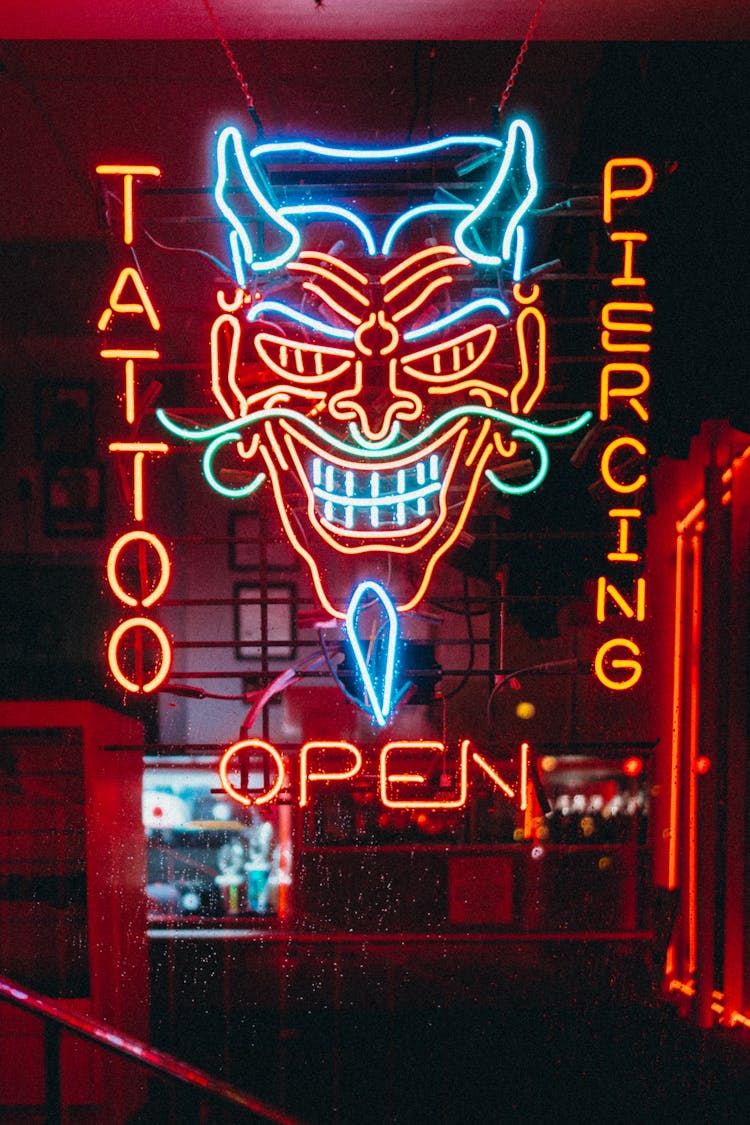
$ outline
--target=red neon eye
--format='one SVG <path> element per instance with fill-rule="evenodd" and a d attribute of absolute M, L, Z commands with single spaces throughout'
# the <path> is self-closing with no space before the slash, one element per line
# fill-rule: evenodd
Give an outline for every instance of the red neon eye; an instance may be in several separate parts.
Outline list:
<path fill-rule="evenodd" d="M 260 360 L 278 377 L 299 382 L 314 384 L 335 378 L 351 367 L 355 354 L 352 350 L 309 344 L 266 333 L 258 333 L 255 338 L 255 347 Z"/>
<path fill-rule="evenodd" d="M 415 378 L 430 382 L 449 383 L 458 379 L 467 377 L 484 364 L 493 348 L 497 338 L 497 330 L 494 325 L 486 324 L 453 338 L 425 348 L 403 357 L 402 364 L 405 371 Z"/>

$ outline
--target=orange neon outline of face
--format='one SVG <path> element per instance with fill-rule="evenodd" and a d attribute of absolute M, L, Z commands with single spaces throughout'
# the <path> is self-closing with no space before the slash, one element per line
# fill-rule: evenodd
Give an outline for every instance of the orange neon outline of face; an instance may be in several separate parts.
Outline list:
<path fill-rule="evenodd" d="M 236 381 L 236 371 L 241 332 L 240 323 L 231 310 L 216 318 L 211 327 L 211 385 L 214 396 L 228 418 L 232 419 L 236 417 L 231 405 L 224 396 L 221 386 L 219 367 L 219 350 L 218 346 L 219 334 L 223 327 L 228 327 L 231 332 L 227 382 L 234 393 L 242 416 L 247 412 L 247 403 Z"/>
<path fill-rule="evenodd" d="M 528 415 L 546 386 L 546 319 L 536 306 L 527 305 L 521 311 L 516 321 L 516 334 L 522 370 L 521 379 L 516 382 L 510 394 L 511 413 L 518 413 L 519 394 L 531 382 L 531 375 L 525 328 L 527 320 L 532 319 L 537 325 L 537 346 L 538 372 L 536 385 L 524 404 L 521 413 Z"/>
<path fill-rule="evenodd" d="M 327 408 L 332 417 L 338 421 L 356 421 L 361 430 L 368 440 L 375 442 L 382 440 L 389 434 L 395 421 L 416 421 L 421 415 L 424 408 L 423 402 L 417 394 L 397 384 L 397 360 L 390 360 L 388 364 L 388 388 L 393 398 L 385 412 L 379 430 L 373 430 L 370 424 L 368 414 L 358 401 L 364 387 L 363 366 L 361 360 L 356 360 L 354 365 L 355 375 L 354 386 L 336 392 L 328 399 Z"/>
<path fill-rule="evenodd" d="M 167 588 L 171 575 L 171 565 L 169 555 L 163 543 L 155 534 L 142 530 L 136 530 L 123 534 L 113 545 L 108 556 L 107 567 L 107 576 L 111 589 L 124 604 L 133 607 L 140 605 L 147 608 L 156 603 Z M 151 545 L 158 555 L 161 565 L 161 573 L 159 581 L 149 595 L 140 601 L 125 591 L 120 582 L 117 573 L 117 565 L 121 551 L 129 542 L 142 541 Z"/>
<path fill-rule="evenodd" d="M 393 314 L 392 319 L 393 324 L 397 324 L 402 320 L 410 316 L 421 307 L 425 304 L 428 299 L 439 289 L 452 283 L 453 277 L 445 276 L 433 280 L 407 305 L 401 308 Z"/>
<path fill-rule="evenodd" d="M 462 507 L 449 535 L 430 558 L 416 594 L 396 607 L 403 611 L 414 607 L 424 595 L 437 562 L 452 546 L 465 526 L 487 460 L 495 451 L 505 458 L 515 456 L 517 445 L 488 440 L 491 423 L 483 420 L 477 437 L 468 444 L 469 422 L 468 415 L 422 449 L 412 449 L 408 455 L 389 458 L 387 447 L 378 461 L 347 459 L 301 433 L 288 418 L 262 423 L 265 436 L 257 447 L 264 460 L 278 510 L 290 542 L 309 566 L 317 593 L 327 611 L 341 620 L 344 616 L 323 593 L 323 577 L 318 562 L 302 542 L 286 513 L 283 475 L 292 466 L 307 498 L 307 519 L 328 547 L 345 556 L 376 554 L 411 555 L 428 548 L 456 515 L 448 509 L 447 492 L 463 455 L 471 476 Z M 307 343 L 262 330 L 255 335 L 258 357 L 283 383 L 257 391 L 243 400 L 242 413 L 305 398 L 313 404 L 308 416 L 327 411 L 336 422 L 356 422 L 369 441 L 384 440 L 396 419 L 415 420 L 424 411 L 426 400 L 402 385 L 401 372 L 425 384 L 428 398 L 459 393 L 476 396 L 487 405 L 511 393 L 504 387 L 470 376 L 485 362 L 497 338 L 497 326 L 488 322 L 449 339 L 390 360 L 387 366 L 391 400 L 377 432 L 370 430 L 367 413 L 359 401 L 364 385 L 363 366 L 354 349 Z M 454 439 L 457 443 L 446 466 L 441 464 L 441 485 L 436 514 L 408 527 L 356 528 L 328 524 L 297 449 L 301 445 L 326 463 L 360 474 L 364 471 L 393 472 L 422 460 Z M 449 245 L 422 249 L 380 277 L 381 283 L 398 282 L 384 297 L 388 301 L 427 280 L 431 274 L 452 264 L 471 265 Z M 286 268 L 326 278 L 367 310 L 371 303 L 354 285 L 364 286 L 369 280 L 337 257 L 308 250 Z M 524 307 L 522 325 L 533 318 L 537 330 L 539 374 L 530 400 L 521 411 L 527 414 L 545 387 L 546 322 L 538 310 Z M 522 372 L 511 407 L 518 414 L 519 396 L 531 377 L 524 332 L 520 332 Z M 354 384 L 327 396 L 327 385 L 354 364 Z M 414 365 L 433 356 L 436 369 L 445 355 L 460 369 L 446 372 L 420 370 Z M 397 333 L 379 311 L 376 320 L 392 333 L 390 343 L 379 348 L 382 356 L 396 349 Z M 443 253 L 451 256 L 427 263 L 411 276 L 403 277 L 415 264 Z M 236 396 L 235 351 L 231 349 L 229 386 Z M 539 295 L 538 285 L 525 297 L 516 285 L 518 300 L 527 306 Z M 329 371 L 321 370 L 325 355 L 340 361 Z M 374 323 L 375 313 L 370 313 L 357 328 L 357 339 L 364 326 Z M 307 372 L 306 354 L 316 357 L 316 372 Z M 357 347 L 362 354 L 372 354 L 361 339 Z M 216 394 L 226 413 L 227 399 Z"/>
<path fill-rule="evenodd" d="M 286 445 L 308 497 L 308 518 L 329 545 L 340 552 L 354 555 L 372 552 L 374 548 L 373 539 L 386 538 L 392 540 L 395 536 L 392 528 L 380 533 L 372 530 L 362 531 L 335 528 L 336 534 L 351 539 L 367 539 L 368 543 L 362 546 L 343 549 L 339 543 L 329 535 L 327 530 L 330 526 L 324 517 L 318 517 L 314 509 L 315 497 L 296 451 L 295 445 L 288 432 L 286 439 Z M 443 489 L 440 496 L 438 517 L 431 524 L 429 519 L 403 532 L 402 535 L 413 535 L 425 528 L 430 530 L 417 547 L 411 545 L 403 546 L 388 544 L 383 546 L 383 550 L 395 554 L 410 554 L 428 544 L 441 527 L 447 516 L 447 489 Z M 458 431 L 453 452 L 445 476 L 446 481 L 450 483 L 458 460 L 465 444 L 468 430 L 464 419 L 460 421 L 431 446 L 419 451 L 419 459 L 423 459 L 434 449 L 444 444 Z M 372 470 L 397 469 L 417 459 L 413 456 L 407 459 L 379 462 L 368 465 Z M 298 431 L 293 431 L 290 423 L 282 421 L 281 426 L 309 448 L 314 449 Z M 337 463 L 339 458 L 330 457 L 332 463 Z M 355 467 L 344 462 L 342 468 Z"/>
<path fill-rule="evenodd" d="M 245 806 L 262 805 L 270 802 L 277 796 L 283 785 L 285 778 L 285 771 L 284 760 L 278 751 L 272 744 L 260 739 L 244 739 L 232 744 L 223 754 L 218 767 L 218 771 L 222 786 L 229 797 Z M 253 748 L 260 749 L 269 754 L 274 761 L 278 773 L 277 780 L 268 792 L 259 797 L 255 798 L 242 794 L 232 785 L 227 776 L 229 768 L 230 759 L 238 752 Z"/>
<path fill-rule="evenodd" d="M 385 273 L 381 275 L 380 280 L 382 284 L 386 284 L 397 277 L 409 267 L 429 257 L 439 254 L 449 254 L 455 256 L 457 252 L 456 247 L 449 244 L 440 244 L 435 246 L 430 246 L 414 253 Z"/>
<path fill-rule="evenodd" d="M 333 255 L 324 252 L 313 250 L 305 250 L 300 252 L 299 256 L 299 260 L 325 261 L 341 269 L 364 285 L 368 284 L 367 283 L 368 278 L 349 263 Z"/>
<path fill-rule="evenodd" d="M 494 346 L 498 335 L 496 326 L 491 324 L 483 324 L 447 342 L 430 346 L 402 357 L 401 362 L 402 369 L 413 378 L 429 383 L 433 386 L 451 381 L 455 383 L 457 379 L 465 380 L 466 387 L 474 383 L 465 378 L 483 364 Z M 487 336 L 479 354 L 470 359 L 468 366 L 461 368 L 459 373 L 426 372 L 418 370 L 414 365 L 419 359 L 438 356 L 443 353 L 458 348 L 463 344 L 471 345 L 481 333 Z M 508 391 L 493 384 L 480 383 L 492 389 L 495 394 L 507 396 Z"/>
<path fill-rule="evenodd" d="M 135 693 L 142 691 L 147 694 L 156 690 L 164 681 L 169 673 L 171 665 L 171 645 L 162 627 L 150 619 L 143 617 L 135 617 L 122 622 L 113 632 L 108 645 L 108 661 L 111 673 L 125 690 Z M 119 643 L 125 633 L 136 627 L 148 629 L 156 636 L 161 648 L 161 664 L 159 670 L 149 683 L 140 685 L 128 679 L 119 667 L 118 654 Z"/>
<path fill-rule="evenodd" d="M 451 340 L 405 355 L 401 361 L 402 369 L 412 376 L 427 382 L 431 377 L 429 373 L 407 369 L 415 360 L 430 355 L 438 355 L 452 351 L 468 340 L 484 332 L 492 334 L 492 341 L 481 356 L 458 370 L 441 375 L 440 379 L 445 381 L 461 379 L 460 389 L 464 390 L 472 385 L 466 378 L 485 358 L 496 338 L 497 330 L 494 325 L 486 324 Z M 286 346 L 291 351 L 296 351 L 336 355 L 340 356 L 345 360 L 354 359 L 356 354 L 348 349 L 338 349 L 326 346 L 311 345 L 262 332 L 258 337 L 261 341 L 261 358 L 273 372 L 281 377 L 294 379 L 298 377 L 307 385 L 312 382 L 322 382 L 324 377 L 331 378 L 341 373 L 340 371 L 332 371 L 323 376 L 318 372 L 313 376 L 299 372 L 296 377 L 294 372 L 277 364 L 274 358 L 269 355 L 265 346 L 266 341 L 276 343 L 279 347 Z M 382 276 L 381 281 L 391 278 L 427 255 L 435 255 L 438 251 L 447 252 L 453 248 L 441 246 L 430 248 L 413 255 L 394 270 Z M 424 405 L 416 395 L 402 387 L 395 385 L 395 367 L 390 370 L 390 389 L 394 397 L 409 397 L 414 403 L 413 420 Z M 357 384 L 341 393 L 343 398 L 357 398 L 362 388 L 361 374 L 358 373 Z M 507 395 L 508 391 L 494 384 L 480 383 L 488 390 L 497 395 Z M 273 388 L 255 395 L 247 403 L 258 402 L 280 388 Z M 354 410 L 350 409 L 343 414 L 339 412 L 337 419 L 354 419 L 356 415 Z M 446 261 L 442 260 L 434 263 L 424 269 L 432 271 L 446 266 Z M 349 268 L 345 263 L 326 254 L 326 259 L 337 264 L 341 268 Z M 294 268 L 304 272 L 305 266 L 301 262 L 290 263 L 287 268 Z M 352 288 L 352 294 L 363 303 L 367 300 L 363 295 Z M 385 355 L 395 347 L 395 339 L 390 347 L 382 349 L 381 354 Z M 417 275 L 406 279 L 401 285 L 411 285 Z M 377 318 L 384 327 L 389 326 L 383 319 L 383 315 L 380 311 Z M 363 284 L 368 279 L 352 270 Z M 450 259 L 454 261 L 468 264 L 468 260 L 460 258 Z M 383 425 L 378 433 L 387 432 L 387 426 Z M 523 382 L 528 380 L 528 372 L 521 377 Z M 371 354 L 371 350 L 362 348 L 364 354 Z M 539 287 L 535 287 L 535 291 L 530 299 L 536 296 Z M 344 284 L 337 278 L 333 278 L 337 284 Z M 345 362 L 341 366 L 342 371 L 347 367 Z M 443 280 L 451 281 L 452 277 Z M 372 321 L 372 313 L 368 323 Z M 364 326 L 360 321 L 360 329 Z M 291 386 L 284 389 L 292 390 Z"/>
<path fill-rule="evenodd" d="M 317 560 L 304 545 L 298 535 L 281 499 L 282 494 L 279 486 L 277 466 L 261 444 L 261 448 L 276 498 L 277 507 L 287 536 L 295 549 L 307 562 L 315 589 L 321 604 L 332 617 L 343 621 L 346 612 L 337 609 L 326 595 Z M 430 582 L 434 568 L 439 560 L 452 546 L 462 531 L 481 479 L 481 473 L 492 451 L 489 445 L 481 454 L 462 512 L 448 537 L 431 556 L 427 563 L 422 579 L 416 592 L 410 599 L 396 605 L 397 611 L 408 612 L 420 602 Z M 412 553 L 409 548 L 383 544 L 381 550 L 402 554 Z M 373 546 L 361 548 L 361 553 L 372 552 Z"/>
<path fill-rule="evenodd" d="M 310 281 L 306 281 L 302 283 L 302 288 L 318 297 L 339 317 L 358 327 L 361 325 L 361 318 L 355 313 L 351 312 L 347 309 L 322 287 L 315 283 Z"/>
<path fill-rule="evenodd" d="M 388 290 L 384 297 L 384 303 L 389 303 L 417 282 L 438 271 L 453 265 L 471 266 L 471 262 L 466 257 L 455 255 L 448 258 L 444 257 L 423 267 L 400 282 L 393 288 Z M 396 272 L 391 271 L 381 276 L 381 283 L 385 283 L 394 278 Z M 414 264 L 414 255 L 405 261 L 409 264 Z M 398 314 L 393 314 L 395 319 Z M 438 248 L 434 248 L 434 254 Z"/>
<path fill-rule="evenodd" d="M 370 308 L 370 301 L 364 294 L 353 285 L 337 275 L 333 271 L 311 261 L 305 261 L 297 261 L 288 263 L 287 270 L 301 272 L 307 275 L 311 274 L 325 278 L 348 294 L 358 303 Z M 362 284 L 367 284 L 367 278 L 355 271 L 358 278 L 362 279 Z M 336 260 L 330 257 L 329 261 L 333 264 Z"/>
<path fill-rule="evenodd" d="M 463 739 L 460 745 L 460 782 L 459 795 L 456 799 L 440 801 L 405 801 L 393 800 L 388 797 L 388 785 L 390 781 L 401 784 L 411 782 L 418 784 L 424 782 L 424 774 L 401 774 L 389 775 L 387 771 L 387 759 L 392 750 L 421 750 L 426 752 L 443 753 L 445 749 L 443 742 L 429 741 L 398 740 L 387 743 L 381 750 L 379 766 L 379 796 L 382 804 L 387 808 L 430 809 L 455 809 L 463 807 L 466 803 L 468 790 L 468 767 L 467 769 L 469 739 Z"/>
<path fill-rule="evenodd" d="M 308 786 L 310 782 L 342 780 L 350 779 L 358 774 L 362 767 L 362 753 L 357 747 L 346 741 L 312 740 L 305 743 L 300 750 L 300 790 L 299 803 L 300 807 L 306 807 L 308 803 Z M 349 770 L 331 773 L 324 773 L 318 772 L 308 773 L 307 768 L 308 755 L 313 751 L 322 749 L 343 750 L 354 755 L 355 763 Z"/>

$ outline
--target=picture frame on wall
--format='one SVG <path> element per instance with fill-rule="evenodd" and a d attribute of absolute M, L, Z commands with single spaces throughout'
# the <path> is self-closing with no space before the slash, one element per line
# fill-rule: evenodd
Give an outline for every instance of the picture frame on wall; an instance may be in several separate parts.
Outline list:
<path fill-rule="evenodd" d="M 228 530 L 229 548 L 229 568 L 233 571 L 263 571 L 277 572 L 292 569 L 293 565 L 290 561 L 290 548 L 287 542 L 281 538 L 277 540 L 270 537 L 267 520 L 260 511 L 234 511 L 229 514 Z"/>
<path fill-rule="evenodd" d="M 86 464 L 52 461 L 45 465 L 43 481 L 44 534 L 51 537 L 68 536 L 96 537 L 103 534 L 105 518 L 105 487 L 104 466 L 100 463 Z"/>
<path fill-rule="evenodd" d="M 276 668 L 287 663 L 295 658 L 297 637 L 296 604 L 296 586 L 291 583 L 277 583 L 263 584 L 239 581 L 233 586 L 235 641 L 235 655 L 238 660 L 249 662 L 255 667 L 260 667 L 263 662 L 264 645 L 267 645 L 267 667 Z"/>
<path fill-rule="evenodd" d="M 66 381 L 38 380 L 34 389 L 34 420 L 35 450 L 37 458 L 47 461 L 53 459 L 70 464 L 92 462 L 96 452 L 94 416 L 95 389 L 93 383 L 82 381 Z"/>

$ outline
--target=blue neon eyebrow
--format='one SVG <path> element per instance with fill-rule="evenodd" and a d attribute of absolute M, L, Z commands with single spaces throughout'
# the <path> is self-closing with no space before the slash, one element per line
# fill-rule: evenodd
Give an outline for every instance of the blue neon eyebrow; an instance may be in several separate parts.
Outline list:
<path fill-rule="evenodd" d="M 261 317 L 269 311 L 289 318 L 304 326 L 334 338 L 350 341 L 354 341 L 354 332 L 341 328 L 337 328 L 316 318 L 307 315 L 280 301 L 269 299 L 255 304 L 247 315 L 247 319 L 251 322 Z M 294 341 L 289 340 L 289 347 L 294 347 Z"/>
<path fill-rule="evenodd" d="M 504 316 L 510 316 L 510 308 L 499 298 L 486 298 L 479 298 L 455 310 L 446 316 L 405 333 L 402 338 L 408 342 L 419 339 L 427 335 L 437 332 L 483 308 L 494 308 Z"/>

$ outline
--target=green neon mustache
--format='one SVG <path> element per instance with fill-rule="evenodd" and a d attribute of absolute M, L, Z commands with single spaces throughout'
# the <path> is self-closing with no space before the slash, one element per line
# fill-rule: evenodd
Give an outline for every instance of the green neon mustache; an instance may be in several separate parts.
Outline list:
<path fill-rule="evenodd" d="M 338 452 L 355 460 L 366 458 L 383 459 L 384 453 L 394 457 L 403 455 L 431 440 L 434 435 L 458 419 L 476 417 L 500 423 L 510 428 L 510 436 L 528 442 L 538 454 L 539 466 L 533 478 L 520 486 L 504 482 L 491 470 L 485 470 L 486 478 L 501 492 L 512 495 L 522 495 L 535 489 L 546 476 L 549 465 L 549 455 L 543 439 L 564 437 L 576 433 L 588 425 L 594 415 L 588 410 L 572 421 L 548 425 L 541 424 L 480 404 L 452 408 L 445 412 L 418 434 L 385 451 L 382 447 L 371 451 L 342 441 L 330 434 L 314 421 L 289 408 L 277 407 L 257 411 L 244 417 L 204 429 L 186 428 L 175 421 L 160 407 L 155 413 L 161 425 L 173 435 L 189 441 L 209 442 L 203 454 L 203 471 L 211 487 L 223 495 L 234 498 L 245 497 L 256 491 L 265 478 L 265 473 L 259 473 L 246 485 L 232 489 L 220 483 L 213 472 L 213 460 L 221 449 L 242 439 L 242 431 L 263 422 L 286 419 L 307 430 L 319 444 L 335 448 Z"/>

